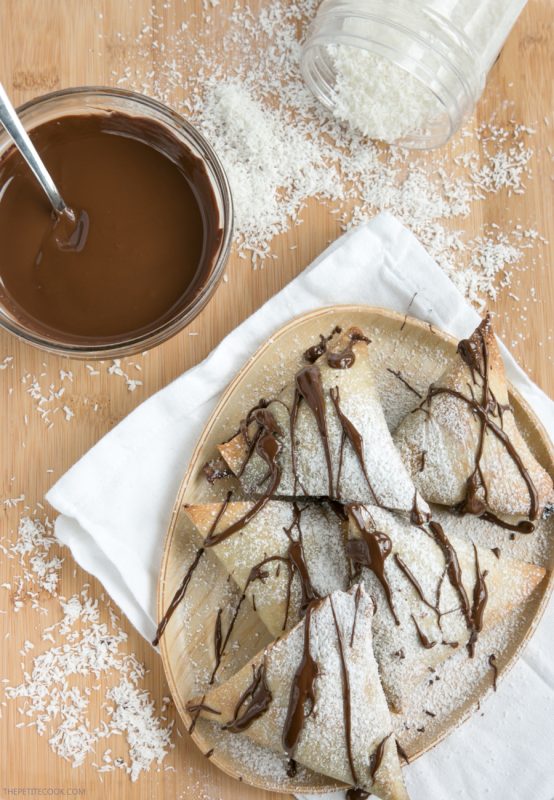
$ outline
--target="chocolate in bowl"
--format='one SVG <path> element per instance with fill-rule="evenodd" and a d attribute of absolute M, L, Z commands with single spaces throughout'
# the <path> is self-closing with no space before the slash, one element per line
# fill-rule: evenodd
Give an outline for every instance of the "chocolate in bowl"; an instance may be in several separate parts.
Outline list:
<path fill-rule="evenodd" d="M 131 92 L 88 88 L 67 90 L 38 98 L 18 111 L 63 196 L 88 228 L 76 246 L 68 246 L 38 184 L 5 135 L 0 140 L 0 324 L 29 342 L 55 352 L 88 357 L 129 354 L 159 344 L 189 323 L 205 305 L 222 275 L 230 247 L 232 228 L 232 204 L 227 178 L 217 158 L 205 140 L 190 124 L 157 102 Z"/>

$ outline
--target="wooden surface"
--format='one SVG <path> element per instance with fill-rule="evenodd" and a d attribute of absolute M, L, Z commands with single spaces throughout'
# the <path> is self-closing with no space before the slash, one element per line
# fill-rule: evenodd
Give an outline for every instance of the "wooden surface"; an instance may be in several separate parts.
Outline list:
<path fill-rule="evenodd" d="M 84 364 L 42 354 L 2 333 L 0 337 L 0 358 L 14 356 L 9 368 L 0 371 L 1 500 L 26 495 L 14 508 L 2 503 L 0 536 L 11 536 L 26 503 L 32 511 L 51 484 L 91 446 L 140 402 L 204 357 L 220 339 L 310 262 L 340 232 L 337 220 L 311 203 L 304 215 L 306 222 L 276 244 L 277 261 L 264 270 L 252 271 L 244 260 L 230 259 L 227 283 L 221 284 L 210 304 L 191 326 L 169 342 L 144 356 L 122 363 L 127 372 L 145 383 L 131 394 L 123 378 L 108 374 L 109 364 L 99 365 L 100 375 L 91 376 Z M 55 88 L 73 85 L 113 83 L 112 69 L 134 53 L 123 53 L 114 32 L 121 29 L 134 38 L 151 4 L 145 0 L 0 0 L 0 78 L 17 104 Z M 554 30 L 551 0 L 531 0 L 492 72 L 486 94 L 477 109 L 477 121 L 488 119 L 499 98 L 508 95 L 515 100 L 512 116 L 529 124 L 537 123 L 532 164 L 534 175 L 524 198 L 492 195 L 472 211 L 466 225 L 472 234 L 479 234 L 483 223 L 517 221 L 537 228 L 550 242 L 554 242 L 554 221 L 552 193 L 554 166 L 547 146 L 554 148 L 553 85 Z M 32 787 L 63 787 L 86 790 L 86 798 L 117 797 L 121 800 L 172 797 L 194 800 L 231 800 L 275 797 L 234 783 L 210 765 L 185 736 L 175 738 L 176 747 L 159 771 L 152 770 L 133 785 L 121 771 L 104 775 L 102 784 L 93 768 L 74 769 L 51 752 L 46 737 L 40 739 L 33 730 L 17 729 L 16 704 L 7 704 L 0 720 L 0 798 L 9 797 L 5 789 Z M 543 258 L 533 270 L 519 273 L 512 293 L 522 298 L 521 305 L 504 291 L 492 308 L 500 313 L 499 331 L 522 365 L 547 392 L 554 395 L 552 299 L 554 295 L 554 272 L 550 267 L 554 245 L 545 245 Z M 19 649 L 25 639 L 40 641 L 38 615 L 26 608 L 17 614 L 0 615 L 0 678 L 6 676 L 18 684 L 21 678 Z M 74 381 L 66 380 L 65 402 L 77 416 L 67 423 L 60 408 L 50 429 L 42 420 L 22 378 L 28 374 L 40 377 L 42 387 L 60 386 L 59 369 L 72 370 Z M 158 704 L 167 691 L 159 658 L 128 625 L 129 646 L 149 669 L 144 684 Z M 67 596 L 79 589 L 88 577 L 66 558 L 60 592 Z M 174 11 L 168 18 L 165 34 L 195 10 L 202 14 L 202 0 L 173 1 Z M 13 575 L 12 562 L 0 559 L 0 584 Z M 9 593 L 1 591 L 0 610 L 10 610 Z M 539 300 L 522 308 L 532 288 Z M 91 596 L 100 595 L 101 587 L 91 579 Z M 218 14 L 231 6 L 230 0 L 222 0 Z M 158 13 L 165 13 L 161 0 L 154 5 Z M 164 765 L 175 765 L 176 771 L 164 771 Z M 142 367 L 141 374 L 129 361 Z"/>

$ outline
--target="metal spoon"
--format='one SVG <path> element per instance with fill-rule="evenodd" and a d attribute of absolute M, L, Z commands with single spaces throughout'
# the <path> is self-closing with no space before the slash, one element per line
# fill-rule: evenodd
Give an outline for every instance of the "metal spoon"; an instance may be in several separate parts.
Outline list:
<path fill-rule="evenodd" d="M 4 127 L 39 182 L 56 213 L 75 220 L 75 214 L 65 203 L 21 122 L 3 87 L 0 82 L 0 122 Z"/>

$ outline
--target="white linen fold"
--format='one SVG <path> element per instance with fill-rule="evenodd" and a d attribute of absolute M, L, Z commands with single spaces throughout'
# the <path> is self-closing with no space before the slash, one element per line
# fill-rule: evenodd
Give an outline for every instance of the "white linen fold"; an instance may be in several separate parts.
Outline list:
<path fill-rule="evenodd" d="M 337 240 L 308 268 L 231 333 L 206 359 L 142 404 L 84 455 L 49 491 L 46 498 L 60 513 L 55 524 L 56 535 L 71 551 L 78 564 L 97 577 L 140 633 L 151 642 L 156 628 L 156 587 L 164 540 L 177 490 L 196 442 L 223 390 L 255 350 L 275 331 L 296 316 L 317 308 L 338 304 L 366 304 L 409 313 L 460 338 L 469 335 L 480 318 L 412 234 L 388 213 L 383 213 Z M 486 716 L 476 715 L 436 748 L 405 770 L 412 800 L 524 800 L 554 800 L 554 614 L 552 605 L 517 665 L 484 707 Z M 502 346 L 508 377 L 534 409 L 550 436 L 554 439 L 554 404 L 524 373 L 507 350 Z"/>

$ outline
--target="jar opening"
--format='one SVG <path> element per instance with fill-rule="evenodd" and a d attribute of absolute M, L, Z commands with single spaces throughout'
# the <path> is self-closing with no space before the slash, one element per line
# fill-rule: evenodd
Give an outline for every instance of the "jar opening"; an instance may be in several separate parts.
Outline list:
<path fill-rule="evenodd" d="M 428 9 L 420 9 L 411 14 L 396 14 L 388 8 L 385 17 L 382 0 L 369 0 L 362 10 L 354 3 L 323 4 L 303 46 L 301 67 L 304 78 L 316 97 L 338 118 L 367 136 L 405 147 L 423 149 L 443 145 L 471 111 L 484 83 L 484 76 L 477 74 L 471 45 L 448 25 L 447 21 Z"/>

